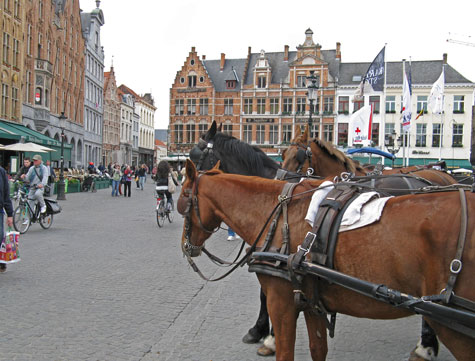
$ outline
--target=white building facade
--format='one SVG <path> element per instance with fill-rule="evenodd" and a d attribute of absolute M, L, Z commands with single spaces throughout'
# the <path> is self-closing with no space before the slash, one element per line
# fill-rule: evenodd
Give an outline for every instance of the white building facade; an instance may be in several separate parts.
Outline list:
<path fill-rule="evenodd" d="M 336 145 L 343 150 L 349 147 L 353 147 L 352 140 L 349 135 L 351 115 L 365 105 L 373 104 L 372 146 L 387 151 L 397 148 L 395 165 L 403 165 L 403 158 L 406 157 L 406 165 L 423 165 L 441 160 L 445 160 L 448 167 L 471 167 L 470 161 L 472 126 L 472 109 L 475 85 L 447 64 L 447 57 L 445 53 L 442 61 L 419 61 L 411 63 L 412 87 L 411 97 L 412 113 L 411 125 L 406 142 L 406 147 L 390 146 L 388 149 L 385 145 L 385 138 L 395 131 L 397 139 L 403 135 L 401 114 L 402 110 L 402 98 L 403 66 L 402 62 L 391 62 L 387 64 L 386 92 L 365 93 L 364 100 L 357 102 L 352 101 L 356 89 L 369 64 L 341 64 L 340 83 L 336 93 L 336 123 L 334 137 Z M 439 77 L 443 66 L 445 67 L 445 97 L 443 114 L 433 114 L 428 106 L 428 100 L 433 84 Z M 406 74 L 409 72 L 409 63 L 405 63 Z M 391 165 L 390 160 L 386 159 L 384 164 Z"/>
<path fill-rule="evenodd" d="M 102 11 L 99 7 L 100 2 L 96 2 L 98 7 L 90 13 L 81 13 L 81 20 L 83 36 L 85 40 L 86 48 L 85 61 L 86 65 L 84 75 L 84 91 L 85 95 L 84 108 L 84 145 L 83 166 L 87 166 L 88 162 L 94 162 L 97 166 L 102 160 L 103 128 L 103 118 L 104 108 L 103 100 L 104 78 L 104 50 L 101 45 L 100 36 L 100 29 L 104 22 L 104 17 Z"/>

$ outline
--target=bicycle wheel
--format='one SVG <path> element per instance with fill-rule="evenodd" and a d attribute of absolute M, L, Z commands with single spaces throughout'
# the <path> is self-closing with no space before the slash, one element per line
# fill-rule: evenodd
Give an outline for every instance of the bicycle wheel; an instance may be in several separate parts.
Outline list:
<path fill-rule="evenodd" d="M 164 225 L 165 217 L 165 212 L 164 203 L 165 202 L 161 201 L 157 210 L 156 211 L 157 223 L 159 227 L 162 227 Z"/>
<path fill-rule="evenodd" d="M 170 210 L 167 210 L 167 216 L 169 223 L 172 223 L 173 222 L 174 214 L 173 210 L 172 209 L 168 209 Z"/>
<path fill-rule="evenodd" d="M 53 214 L 45 213 L 47 214 L 41 214 L 39 220 L 40 226 L 44 229 L 49 229 L 51 226 L 53 222 Z"/>
<path fill-rule="evenodd" d="M 26 232 L 29 228 L 31 224 L 31 221 L 30 214 L 25 204 L 21 204 L 14 209 L 13 220 L 14 229 L 22 234 Z"/>

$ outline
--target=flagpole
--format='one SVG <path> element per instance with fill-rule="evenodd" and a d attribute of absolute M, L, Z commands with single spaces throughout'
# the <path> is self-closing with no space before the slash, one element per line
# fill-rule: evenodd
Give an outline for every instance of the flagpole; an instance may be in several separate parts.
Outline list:
<path fill-rule="evenodd" d="M 401 127 L 402 133 L 402 166 L 405 167 L 406 165 L 406 135 L 404 129 L 404 125 L 402 125 L 403 122 L 404 124 L 404 110 L 401 119 L 403 120 L 402 121 L 401 125 L 403 126 Z M 406 59 L 402 59 L 402 84 L 403 100 L 404 98 L 404 78 L 406 75 Z"/>
<path fill-rule="evenodd" d="M 441 161 L 442 146 L 443 136 L 443 124 L 444 124 L 443 120 L 445 112 L 444 113 L 445 97 L 445 89 L 444 92 L 442 94 L 442 110 L 440 114 L 440 134 L 441 132 L 439 143 L 439 161 Z M 444 88 L 445 86 L 445 65 L 443 62 L 442 71 L 444 75 Z"/>
<path fill-rule="evenodd" d="M 386 49 L 387 43 L 385 43 L 385 57 L 384 64 L 385 62 L 384 76 L 383 93 L 381 111 L 381 124 L 383 136 L 382 143 L 379 143 L 383 145 L 385 144 L 385 138 L 386 134 L 385 133 L 386 111 L 385 106 L 386 108 L 386 90 L 387 82 L 386 84 L 387 78 L 387 71 L 388 73 L 387 64 L 387 58 Z M 384 168 L 384 159 L 382 156 L 383 170 Z"/>
<path fill-rule="evenodd" d="M 412 127 L 412 114 L 411 116 L 411 123 L 407 132 L 407 152 L 406 156 L 407 156 L 406 166 L 409 167 L 410 165 L 410 131 Z M 411 56 L 409 62 L 410 75 L 410 79 L 408 79 L 408 84 L 410 88 L 410 95 L 411 111 L 412 113 L 412 61 Z"/>

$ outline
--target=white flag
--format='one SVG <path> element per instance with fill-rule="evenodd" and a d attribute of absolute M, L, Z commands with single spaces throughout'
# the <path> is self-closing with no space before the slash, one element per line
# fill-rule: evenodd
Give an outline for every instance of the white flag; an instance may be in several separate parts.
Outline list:
<path fill-rule="evenodd" d="M 403 130 L 404 132 L 408 132 L 410 131 L 410 127 L 412 115 L 411 94 L 411 84 L 406 74 L 404 74 L 403 85 L 403 103 L 402 118 Z"/>
<path fill-rule="evenodd" d="M 372 105 L 366 105 L 352 115 L 350 119 L 350 134 L 353 144 L 358 144 L 369 145 L 371 138 L 372 116 Z"/>
<path fill-rule="evenodd" d="M 443 112 L 444 104 L 444 89 L 445 79 L 444 68 L 443 68 L 440 76 L 437 81 L 433 85 L 428 100 L 428 104 L 433 114 L 440 114 Z"/>

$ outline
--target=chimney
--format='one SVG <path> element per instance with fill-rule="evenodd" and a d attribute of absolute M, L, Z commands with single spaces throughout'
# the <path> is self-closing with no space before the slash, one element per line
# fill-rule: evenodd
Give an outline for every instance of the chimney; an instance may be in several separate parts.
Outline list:
<path fill-rule="evenodd" d="M 318 58 L 322 58 L 321 53 L 321 45 L 319 44 L 317 44 L 317 51 L 316 55 Z"/>
<path fill-rule="evenodd" d="M 224 70 L 225 60 L 225 53 L 221 53 L 220 69 L 220 71 L 223 71 Z"/>
<path fill-rule="evenodd" d="M 447 63 L 447 53 L 444 53 L 443 56 L 443 64 L 446 65 Z"/>
<path fill-rule="evenodd" d="M 336 52 L 335 56 L 336 58 L 341 60 L 341 44 L 342 43 L 338 42 L 336 44 Z"/>
<path fill-rule="evenodd" d="M 194 45 L 191 49 L 191 52 L 194 53 L 195 52 L 195 48 Z"/>
<path fill-rule="evenodd" d="M 249 45 L 248 50 L 248 57 L 251 53 L 251 48 Z"/>
<path fill-rule="evenodd" d="M 290 46 L 286 45 L 284 47 L 284 57 L 283 61 L 288 61 L 289 55 L 289 47 Z"/>
<path fill-rule="evenodd" d="M 203 54 L 202 56 L 202 60 L 206 60 L 206 55 Z"/>

